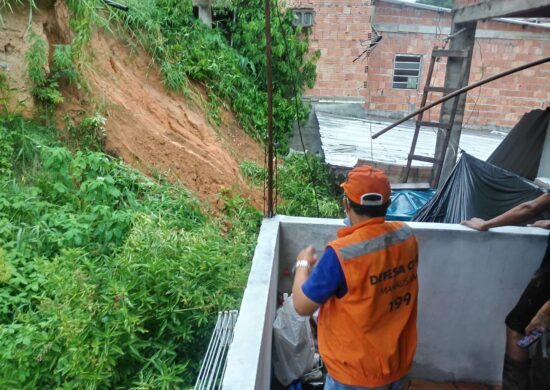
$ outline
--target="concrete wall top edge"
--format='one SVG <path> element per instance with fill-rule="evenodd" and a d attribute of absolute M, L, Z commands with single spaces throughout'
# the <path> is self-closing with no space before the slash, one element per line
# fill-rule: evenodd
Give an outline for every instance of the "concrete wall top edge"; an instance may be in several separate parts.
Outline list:
<path fill-rule="evenodd" d="M 279 234 L 280 223 L 276 218 L 263 220 L 248 280 L 235 328 L 234 338 L 228 353 L 228 362 L 226 374 L 223 381 L 223 389 L 228 390 L 254 389 L 266 374 L 261 371 L 262 362 L 268 357 L 261 354 L 265 351 L 265 332 L 271 332 L 272 316 L 270 306 L 270 300 L 273 296 L 270 292 L 278 263 L 274 261 L 278 256 Z M 270 349 L 268 355 L 270 360 Z"/>
<path fill-rule="evenodd" d="M 341 219 L 318 218 L 308 217 L 301 217 L 278 215 L 272 219 L 279 221 L 283 226 L 286 224 L 301 224 L 324 225 L 339 227 L 343 227 L 343 220 Z M 435 223 L 423 222 L 406 222 L 410 227 L 416 230 L 429 230 L 452 231 L 469 231 L 473 233 L 477 233 L 477 231 L 458 224 Z M 532 227 L 510 226 L 489 229 L 493 233 L 514 234 L 524 234 L 545 236 L 549 234 L 548 230 Z"/>

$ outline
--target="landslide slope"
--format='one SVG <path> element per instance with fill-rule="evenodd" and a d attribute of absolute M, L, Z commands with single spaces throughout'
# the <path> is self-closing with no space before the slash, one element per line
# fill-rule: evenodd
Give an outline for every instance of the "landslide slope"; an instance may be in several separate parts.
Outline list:
<path fill-rule="evenodd" d="M 218 126 L 210 124 L 200 99 L 206 100 L 200 86 L 195 84 L 195 101 L 166 90 L 158 67 L 143 49 L 127 44 L 128 40 L 111 32 L 94 31 L 91 42 L 83 48 L 81 73 L 89 88 L 79 89 L 69 85 L 61 85 L 65 101 L 56 110 L 57 124 L 62 128 L 68 117 L 77 120 L 81 114 L 99 108 L 106 119 L 106 152 L 120 157 L 125 161 L 149 175 L 157 173 L 166 174 L 172 181 L 179 181 L 200 198 L 215 204 L 224 188 L 252 199 L 258 205 L 261 194 L 245 182 L 239 170 L 239 164 L 245 160 L 262 161 L 263 148 L 241 129 L 230 110 L 221 110 L 222 123 Z M 16 90 L 12 101 L 26 101 L 25 115 L 36 115 L 36 110 L 30 91 L 25 58 L 29 45 L 29 35 L 31 31 L 47 39 L 49 46 L 47 55 L 51 56 L 53 46 L 71 41 L 68 12 L 63 0 L 38 2 L 38 8 L 33 13 L 31 28 L 28 30 L 29 8 L 22 6 L 13 7 L 13 13 L 5 10 L 2 16 L 4 21 L 0 28 L 0 62 L 7 64 L 8 81 Z"/>

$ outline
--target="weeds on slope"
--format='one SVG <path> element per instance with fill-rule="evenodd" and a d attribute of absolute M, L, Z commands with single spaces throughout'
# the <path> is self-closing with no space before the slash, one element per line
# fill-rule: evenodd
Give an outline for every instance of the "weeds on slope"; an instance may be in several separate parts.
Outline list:
<path fill-rule="evenodd" d="M 202 211 L 203 206 L 180 186 L 152 180 L 101 153 L 85 152 L 71 153 L 54 140 L 52 131 L 14 116 L 0 119 L 0 278 L 0 389 L 65 388 L 146 388 L 165 389 L 192 384 L 217 310 L 237 307 L 243 290 L 259 221 L 259 214 L 234 198 L 226 203 L 226 215 L 220 220 L 211 220 Z"/>
<path fill-rule="evenodd" d="M 111 22 L 116 21 L 131 37 L 134 43 L 139 42 L 148 50 L 161 69 L 167 87 L 185 94 L 189 94 L 188 80 L 198 81 L 206 87 L 209 101 L 206 108 L 211 119 L 220 123 L 219 108 L 226 105 L 234 111 L 244 129 L 257 141 L 265 141 L 267 124 L 266 103 L 265 34 L 262 30 L 265 22 L 263 15 L 263 2 L 256 0 L 252 2 L 237 1 L 231 6 L 236 15 L 236 20 L 232 27 L 233 41 L 231 45 L 221 31 L 210 29 L 193 17 L 191 0 L 126 0 L 126 4 L 131 8 L 127 14 L 109 10 L 108 17 Z M 274 118 L 276 139 L 282 151 L 286 149 L 296 116 L 296 111 L 293 100 L 293 89 L 302 93 L 306 86 L 312 87 L 315 79 L 315 63 L 320 53 L 308 54 L 307 32 L 292 26 L 292 15 L 288 12 L 281 20 L 274 18 L 272 22 L 274 77 Z M 75 18 L 81 20 L 94 21 L 101 13 L 89 5 L 91 0 L 80 1 L 66 0 Z M 300 102 L 298 115 L 301 120 L 306 117 L 308 107 Z M 286 35 L 290 58 L 286 58 L 284 35 Z M 95 23 L 89 22 L 88 29 Z"/>
<path fill-rule="evenodd" d="M 341 191 L 336 182 L 322 161 L 314 155 L 308 156 L 312 172 L 310 172 L 304 155 L 300 153 L 293 153 L 282 160 L 277 173 L 277 190 L 278 196 L 277 213 L 286 215 L 333 218 L 341 217 L 343 212 L 339 198 Z M 251 161 L 245 161 L 240 167 L 242 173 L 256 185 L 260 186 L 265 182 L 266 170 Z M 315 197 L 316 193 L 318 199 L 320 215 L 318 215 Z M 315 177 L 315 184 L 310 180 Z M 314 184 L 317 193 L 314 190 Z"/>

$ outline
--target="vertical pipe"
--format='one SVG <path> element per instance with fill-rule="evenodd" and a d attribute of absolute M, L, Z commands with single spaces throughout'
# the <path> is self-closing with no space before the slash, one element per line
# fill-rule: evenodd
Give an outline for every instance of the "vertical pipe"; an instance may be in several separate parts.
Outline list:
<path fill-rule="evenodd" d="M 272 55 L 271 32 L 271 25 L 270 0 L 265 0 L 265 24 L 266 46 L 267 87 L 267 105 L 268 125 L 267 129 L 268 157 L 267 196 L 267 212 L 266 217 L 270 218 L 274 216 L 273 203 L 273 170 L 274 166 L 273 162 L 274 158 L 273 141 L 273 123 L 272 100 Z"/>

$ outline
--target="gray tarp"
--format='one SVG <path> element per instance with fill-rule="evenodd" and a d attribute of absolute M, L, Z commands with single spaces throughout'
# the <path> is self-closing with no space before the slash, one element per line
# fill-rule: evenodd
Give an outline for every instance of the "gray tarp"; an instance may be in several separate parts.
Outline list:
<path fill-rule="evenodd" d="M 537 109 L 525 114 L 498 147 L 487 160 L 487 162 L 531 180 L 536 178 L 541 158 L 547 130 L 550 119 L 550 107 L 545 110 Z"/>
<path fill-rule="evenodd" d="M 414 217 L 412 221 L 450 223 L 459 223 L 464 220 L 476 217 L 484 219 L 490 219 L 503 213 L 519 204 L 533 199 L 543 194 L 543 190 L 531 182 L 513 173 L 478 159 L 464 152 L 461 158 L 454 168 L 451 174 L 443 186 L 438 192 Z"/>

